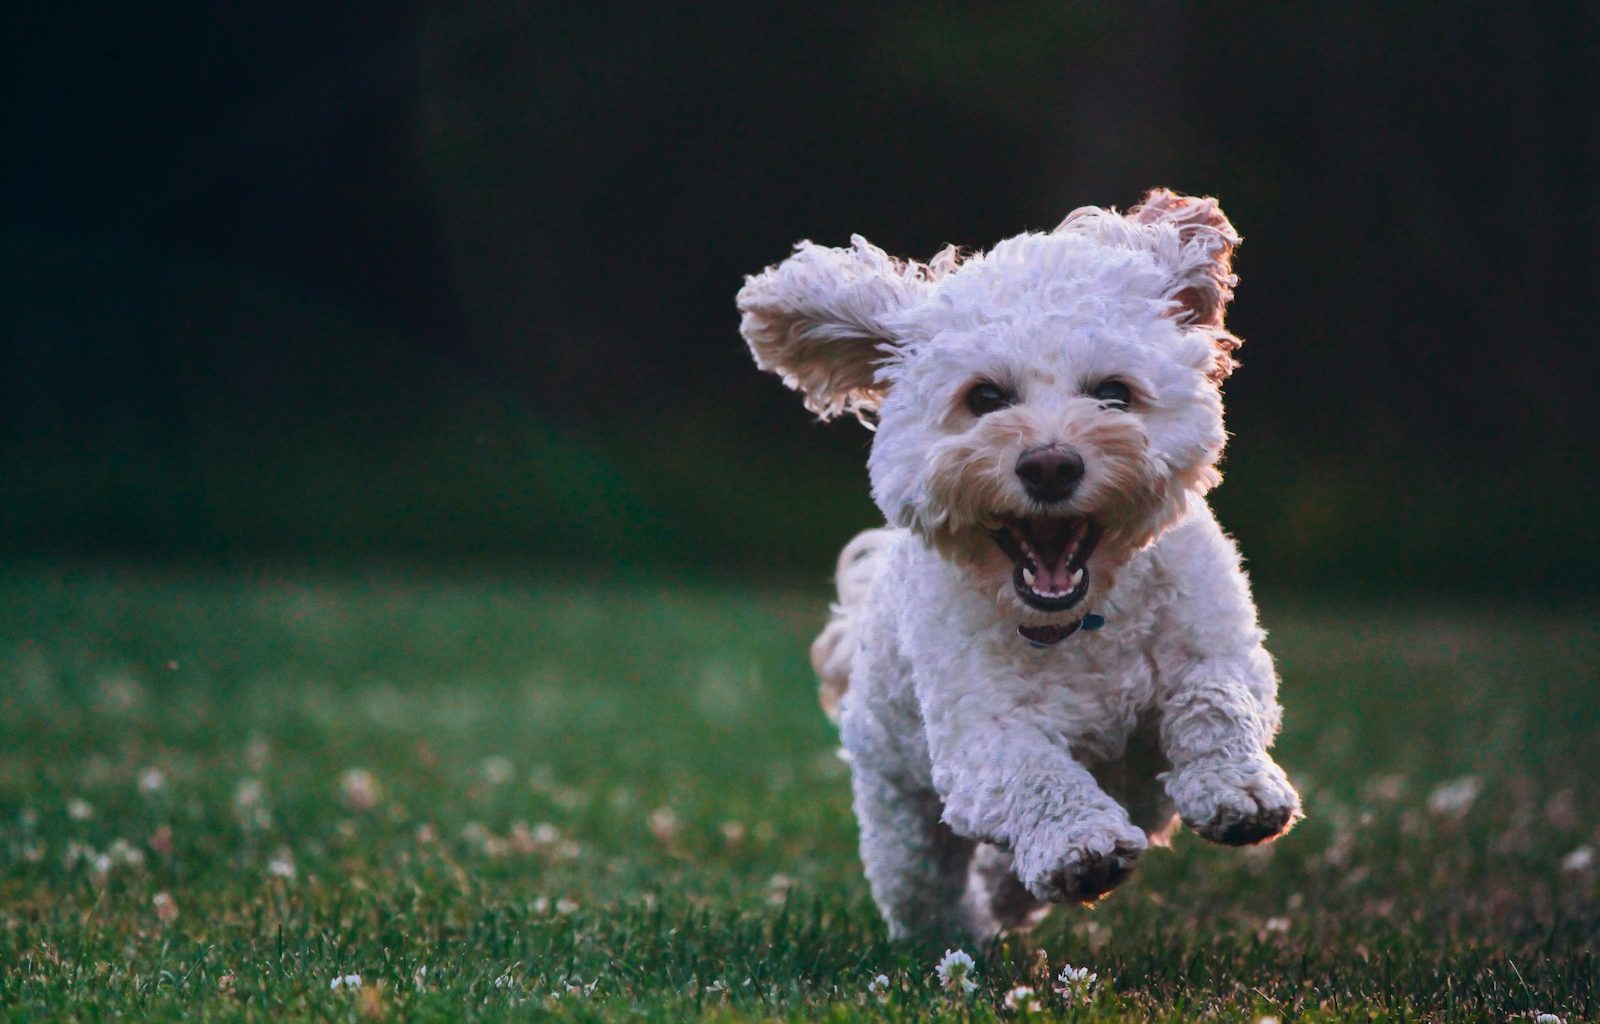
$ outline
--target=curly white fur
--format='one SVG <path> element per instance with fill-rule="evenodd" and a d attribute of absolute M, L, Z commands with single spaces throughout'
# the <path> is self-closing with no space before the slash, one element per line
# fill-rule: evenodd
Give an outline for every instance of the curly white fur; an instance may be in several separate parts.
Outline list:
<path fill-rule="evenodd" d="M 1123 880 L 1150 843 L 1164 843 L 1178 816 L 1207 839 L 1239 845 L 1277 836 L 1299 816 L 1299 797 L 1267 752 L 1280 724 L 1276 678 L 1236 549 L 1205 505 L 1225 439 L 1220 389 L 1240 342 L 1223 327 L 1237 235 L 1214 201 L 1156 190 L 1127 215 L 1090 207 L 1073 212 L 1053 233 L 1020 235 L 963 261 L 950 249 L 926 265 L 892 258 L 857 236 L 848 250 L 801 243 L 789 260 L 748 279 L 739 296 L 743 332 L 759 365 L 780 374 L 820 414 L 876 414 L 880 424 L 868 459 L 873 495 L 892 527 L 862 534 L 840 556 L 840 604 L 812 651 L 828 708 L 838 703 L 842 740 L 851 757 L 863 860 L 873 893 L 894 935 L 959 930 L 981 937 L 1035 923 L 1045 902 L 1093 900 Z M 1022 565 L 995 540 L 1009 522 L 1093 522 L 1080 600 L 1061 610 L 1023 593 Z M 1072 452 L 1083 468 L 1069 495 L 1041 499 L 1021 478 L 1020 457 L 1041 450 Z M 1090 610 L 1106 622 L 1040 649 L 1026 638 L 1081 622 Z M 1005 407 L 975 411 L 966 400 L 978 383 L 1005 393 Z M 1094 397 L 1106 380 L 1127 387 L 1127 404 Z"/>

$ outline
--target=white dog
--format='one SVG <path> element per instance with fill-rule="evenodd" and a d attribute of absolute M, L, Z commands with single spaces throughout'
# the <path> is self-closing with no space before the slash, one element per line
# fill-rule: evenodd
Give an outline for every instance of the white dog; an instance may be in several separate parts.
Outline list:
<path fill-rule="evenodd" d="M 980 938 L 1033 925 L 1051 902 L 1092 901 L 1123 880 L 1150 843 L 1164 844 L 1179 818 L 1207 839 L 1238 846 L 1278 836 L 1299 817 L 1299 796 L 1267 751 L 1280 725 L 1276 678 L 1236 549 L 1205 503 L 1225 441 L 1220 388 L 1240 341 L 1223 327 L 1238 236 L 1214 200 L 1154 190 L 1132 211 L 1079 208 L 1050 234 L 1025 233 L 965 259 L 952 247 L 925 264 L 892 258 L 857 235 L 846 250 L 801 243 L 789 259 L 747 280 L 738 297 L 742 332 L 759 366 L 780 374 L 822 418 L 848 411 L 878 423 L 869 461 L 872 494 L 892 527 L 860 534 L 841 555 L 834 618 L 812 648 L 826 707 L 836 711 L 852 767 L 863 863 L 875 899 L 895 936 L 963 931 Z"/>

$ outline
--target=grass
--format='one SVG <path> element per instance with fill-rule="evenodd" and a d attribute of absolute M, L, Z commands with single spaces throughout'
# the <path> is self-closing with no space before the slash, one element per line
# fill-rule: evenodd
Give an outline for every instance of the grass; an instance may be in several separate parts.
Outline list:
<path fill-rule="evenodd" d="M 426 573 L 187 575 L 140 570 L 17 569 L 0 577 L 0 1020 L 136 1020 L 985 1020 L 1017 1018 L 1003 1003 L 1013 985 L 1033 985 L 1048 1016 L 1072 1020 L 1502 1020 L 1548 1012 L 1572 1021 L 1600 1019 L 1600 886 L 1579 850 L 1600 846 L 1600 632 L 1590 611 L 1334 609 L 1266 602 L 1289 715 L 1278 753 L 1306 793 L 1310 819 L 1278 845 L 1241 853 L 1186 837 L 1149 857 L 1134 880 L 1094 910 L 1059 910 L 1040 931 L 975 953 L 977 992 L 943 993 L 931 976 L 942 946 L 890 946 L 869 901 L 856 859 L 847 782 L 803 655 L 826 596 L 730 587 L 654 588 L 619 575 L 610 584 Z M 1040 964 L 1088 966 L 1100 979 L 1088 998 L 1068 1002 L 1051 993 Z M 877 974 L 890 979 L 884 1000 L 867 992 Z M 329 987 L 355 973 L 361 987 Z"/>

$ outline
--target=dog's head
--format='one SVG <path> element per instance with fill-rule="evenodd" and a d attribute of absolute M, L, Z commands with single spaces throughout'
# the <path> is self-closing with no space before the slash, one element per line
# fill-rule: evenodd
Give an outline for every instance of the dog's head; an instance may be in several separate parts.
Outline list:
<path fill-rule="evenodd" d="M 1119 568 L 1181 517 L 1188 501 L 1214 486 L 1224 440 L 1220 382 L 1232 371 L 1238 341 L 1223 325 L 1234 282 L 1230 257 L 1240 238 L 1214 201 L 1155 190 L 1127 214 L 1096 208 L 1076 209 L 1054 232 L 1021 234 L 966 260 L 951 248 L 925 264 L 895 259 L 857 236 L 847 250 L 801 243 L 788 260 L 748 279 L 738 298 L 744 335 L 759 366 L 779 374 L 824 419 L 846 411 L 878 423 L 869 466 L 874 498 L 889 521 L 915 530 L 1020 622 L 1045 625 L 1077 620 L 1110 587 Z"/>

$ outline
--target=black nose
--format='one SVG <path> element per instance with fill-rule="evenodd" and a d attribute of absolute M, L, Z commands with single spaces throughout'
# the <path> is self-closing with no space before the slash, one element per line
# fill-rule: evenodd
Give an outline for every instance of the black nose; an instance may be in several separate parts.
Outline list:
<path fill-rule="evenodd" d="M 1070 448 L 1052 446 L 1032 449 L 1024 453 L 1016 464 L 1015 471 L 1030 496 L 1041 503 L 1063 500 L 1072 494 L 1084 473 L 1084 465 L 1080 456 Z"/>

